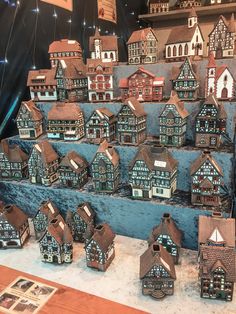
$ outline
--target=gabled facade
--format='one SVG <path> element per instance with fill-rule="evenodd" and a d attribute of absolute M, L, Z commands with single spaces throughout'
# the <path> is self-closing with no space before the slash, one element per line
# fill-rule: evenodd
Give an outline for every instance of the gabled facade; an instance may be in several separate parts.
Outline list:
<path fill-rule="evenodd" d="M 161 13 L 168 12 L 169 10 L 169 0 L 149 0 L 149 12 L 150 14 Z"/>
<path fill-rule="evenodd" d="M 45 232 L 50 221 L 55 218 L 59 215 L 59 211 L 57 207 L 49 200 L 48 201 L 44 201 L 41 203 L 39 208 L 36 214 L 33 219 L 34 230 L 35 232 L 35 237 L 36 239 L 40 239 Z"/>
<path fill-rule="evenodd" d="M 155 242 L 157 242 L 162 245 L 173 258 L 175 264 L 178 264 L 180 253 L 182 237 L 182 232 L 180 231 L 169 213 L 164 213 L 160 223 L 159 225 L 154 227 L 148 241 L 149 246 L 153 244 Z"/>
<path fill-rule="evenodd" d="M 113 63 L 111 62 L 103 62 L 102 60 L 96 59 L 88 59 L 87 62 L 87 67 L 88 89 L 88 98 L 90 102 L 98 102 L 109 101 L 113 100 L 113 94 L 114 90 L 113 81 Z"/>
<path fill-rule="evenodd" d="M 135 198 L 142 198 L 146 199 L 154 197 L 170 198 L 175 191 L 177 187 L 177 171 L 178 163 L 167 150 L 166 148 L 161 147 L 157 147 L 141 146 L 139 150 L 134 158 L 131 162 L 129 166 L 129 182 L 132 188 L 132 196 Z"/>
<path fill-rule="evenodd" d="M 62 160 L 59 165 L 58 171 L 60 184 L 64 186 L 81 189 L 87 182 L 88 180 L 88 164 L 86 160 L 84 158 L 74 151 L 71 151 L 67 153 L 67 154 Z"/>
<path fill-rule="evenodd" d="M 5 179 L 20 180 L 24 179 L 28 177 L 28 156 L 19 146 L 15 144 L 10 146 L 7 140 L 2 140 L 0 143 L 0 179 Z"/>
<path fill-rule="evenodd" d="M 213 29 L 209 35 L 209 53 L 211 53 L 212 52 L 215 58 L 231 58 L 235 55 L 235 50 L 236 33 L 234 15 L 233 12 L 230 20 L 228 23 L 224 16 L 221 15 L 215 25 Z"/>
<path fill-rule="evenodd" d="M 157 77 L 152 73 L 140 67 L 139 69 L 127 78 L 120 79 L 119 84 L 119 89 L 120 87 L 122 101 L 124 101 L 130 97 L 134 97 L 140 101 L 161 101 L 163 97 L 163 90 L 165 83 L 165 77 Z"/>
<path fill-rule="evenodd" d="M 47 137 L 50 139 L 54 139 L 72 141 L 78 140 L 84 136 L 84 118 L 83 113 L 78 104 L 74 103 L 55 103 L 51 108 L 48 113 L 47 120 Z"/>
<path fill-rule="evenodd" d="M 177 93 L 178 97 L 182 100 L 195 100 L 198 98 L 199 88 L 200 85 L 198 79 L 196 65 L 191 63 L 190 59 L 187 57 L 184 62 L 180 67 L 173 67 L 172 70 L 172 78 L 171 78 L 173 90 Z"/>
<path fill-rule="evenodd" d="M 33 146 L 30 157 L 28 162 L 29 172 L 29 178 L 31 183 L 36 184 L 42 184 L 49 187 L 52 183 L 58 179 L 58 172 L 57 172 L 59 161 L 59 157 L 51 145 L 48 141 L 43 141 Z"/>
<path fill-rule="evenodd" d="M 41 260 L 44 262 L 59 264 L 66 263 L 71 263 L 73 258 L 73 239 L 69 227 L 65 223 L 62 217 L 59 214 L 57 217 L 50 221 L 49 225 L 48 225 L 47 229 L 39 241 L 40 252 L 41 256 Z"/>
<path fill-rule="evenodd" d="M 0 249 L 15 248 L 21 248 L 24 244 L 30 235 L 30 231 L 29 227 L 28 218 L 20 208 L 15 205 L 8 205 L 0 208 Z"/>
<path fill-rule="evenodd" d="M 156 299 L 162 299 L 166 296 L 174 294 L 174 282 L 176 278 L 175 268 L 173 260 L 171 256 L 162 245 L 155 242 L 146 250 L 140 258 L 140 278 L 142 281 L 142 291 L 143 295 L 149 295 Z"/>
<path fill-rule="evenodd" d="M 192 165 L 190 170 L 191 180 L 192 181 L 191 186 L 191 201 L 193 205 L 201 205 L 218 207 L 221 203 L 220 193 L 220 189 L 223 184 L 222 177 L 223 179 L 223 173 L 221 168 L 214 159 L 209 152 L 204 152 L 194 161 Z"/>
<path fill-rule="evenodd" d="M 85 241 L 88 228 L 94 228 L 94 222 L 95 214 L 91 207 L 89 203 L 82 203 L 84 204 L 80 204 L 76 210 L 77 211 L 67 211 L 66 220 L 66 222 L 70 229 L 74 241 L 84 243 Z"/>
<path fill-rule="evenodd" d="M 201 0 L 179 0 L 178 3 L 178 7 L 181 9 L 187 9 L 193 7 L 197 7 L 202 5 Z"/>
<path fill-rule="evenodd" d="M 131 145 L 138 145 L 142 143 L 146 138 L 146 117 L 147 115 L 139 101 L 133 97 L 126 100 L 123 104 L 117 116 L 117 138 L 120 144 Z"/>
<path fill-rule="evenodd" d="M 115 252 L 114 241 L 115 235 L 111 228 L 108 224 L 104 223 L 95 227 L 94 230 L 91 227 L 91 233 L 87 237 L 85 242 L 85 246 L 86 258 L 87 266 L 93 268 L 97 269 L 101 271 L 105 271 L 109 266 L 113 260 L 115 256 Z"/>
<path fill-rule="evenodd" d="M 36 107 L 35 103 L 31 100 L 27 101 L 22 102 L 16 118 L 17 126 L 19 133 L 20 138 L 23 139 L 35 139 L 42 135 L 43 131 L 43 116 L 40 110 Z"/>
<path fill-rule="evenodd" d="M 57 82 L 55 78 L 55 69 L 41 69 L 39 70 L 33 70 L 29 71 L 28 75 L 27 86 L 29 87 L 31 99 L 34 101 L 56 101 L 57 99 Z"/>
<path fill-rule="evenodd" d="M 155 34 L 151 27 L 143 29 L 141 29 L 133 32 L 129 39 L 127 43 L 128 55 L 128 63 L 131 64 L 149 64 L 156 63 L 158 59 L 157 54 L 158 56 L 158 41 Z"/>
<path fill-rule="evenodd" d="M 111 193 L 116 191 L 118 187 L 120 180 L 120 168 L 119 163 L 120 159 L 117 151 L 113 147 L 108 145 L 108 143 L 105 139 L 100 145 L 94 158 L 91 165 L 91 174 L 93 179 L 95 191 L 98 192 L 104 192 Z"/>
<path fill-rule="evenodd" d="M 185 144 L 186 137 L 187 119 L 189 115 L 188 111 L 184 107 L 184 103 L 180 100 L 176 94 L 172 92 L 171 96 L 169 100 L 166 104 L 159 117 L 160 127 L 160 143 L 165 146 L 174 146 L 179 147 Z"/>
<path fill-rule="evenodd" d="M 209 95 L 201 107 L 195 119 L 195 144 L 197 147 L 201 147 L 218 148 L 222 141 L 222 134 L 226 134 L 226 129 L 227 115 L 222 102 L 222 104 L 217 101 L 214 95 Z"/>
<path fill-rule="evenodd" d="M 92 142 L 100 142 L 104 139 L 105 139 L 109 142 L 111 142 L 115 140 L 116 136 L 116 124 L 117 120 L 115 116 L 109 109 L 105 108 L 99 108 L 95 110 L 94 111 L 87 122 L 85 128 L 86 135 L 86 139 Z"/>

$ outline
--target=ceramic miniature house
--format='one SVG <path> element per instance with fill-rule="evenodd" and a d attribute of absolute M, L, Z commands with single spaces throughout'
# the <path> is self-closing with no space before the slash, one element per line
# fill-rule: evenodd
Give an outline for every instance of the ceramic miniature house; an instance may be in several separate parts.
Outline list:
<path fill-rule="evenodd" d="M 66 263 L 71 263 L 73 258 L 73 239 L 69 227 L 65 223 L 62 217 L 59 214 L 57 217 L 50 221 L 49 225 L 48 225 L 47 229 L 39 241 L 39 244 L 41 256 L 41 260 L 44 262 L 59 264 Z"/>
<path fill-rule="evenodd" d="M 78 140 L 84 136 L 84 118 L 83 113 L 78 104 L 74 103 L 55 103 L 51 108 L 48 113 L 47 120 L 48 120 L 47 127 L 47 137 L 50 139 L 54 139 L 72 141 Z"/>
<path fill-rule="evenodd" d="M 82 60 L 74 59 L 64 59 L 59 61 L 56 69 L 56 73 L 55 77 L 57 82 L 57 88 L 58 98 L 61 102 L 67 100 L 71 102 L 83 101 L 87 100 L 88 92 L 88 84 L 86 74 L 86 69 L 84 64 Z"/>
<path fill-rule="evenodd" d="M 95 214 L 88 202 L 87 203 L 80 204 L 76 210 L 77 211 L 67 211 L 66 220 L 66 222 L 70 229 L 73 237 L 73 240 L 77 242 L 85 242 L 86 237 L 86 233 L 88 229 L 89 228 L 93 228 L 94 226 L 94 222 Z"/>
<path fill-rule="evenodd" d="M 228 23 L 224 16 L 221 15 L 215 25 L 213 29 L 209 35 L 209 53 L 213 53 L 215 58 L 231 58 L 234 56 L 236 47 L 235 48 L 236 31 L 235 24 L 234 15 L 233 12 L 230 20 Z"/>
<path fill-rule="evenodd" d="M 0 143 L 0 179 L 5 179 L 20 180 L 24 179 L 28 177 L 28 155 L 17 145 L 16 144 L 10 145 L 9 144 L 7 140 L 2 140 Z"/>
<path fill-rule="evenodd" d="M 36 107 L 35 103 L 31 100 L 29 101 L 24 101 L 22 102 L 18 113 L 16 118 L 17 126 L 19 133 L 20 138 L 23 139 L 35 139 L 42 135 L 43 131 L 43 116 L 40 110 Z"/>
<path fill-rule="evenodd" d="M 213 213 L 213 217 L 199 216 L 199 230 L 198 234 L 199 254 L 199 276 L 201 284 L 201 298 L 216 299 L 227 301 L 233 301 L 234 282 L 236 281 L 236 270 L 235 241 L 235 220 L 230 218 L 221 218 L 218 212 L 217 215 Z"/>
<path fill-rule="evenodd" d="M 113 82 L 113 63 L 109 62 L 102 62 L 102 60 L 96 59 L 88 59 L 87 62 L 87 67 L 88 89 L 88 97 L 90 102 L 98 102 L 109 101 L 113 100 L 113 89 L 114 91 Z"/>
<path fill-rule="evenodd" d="M 80 189 L 81 188 L 87 183 L 88 179 L 88 164 L 86 160 L 84 158 L 74 151 L 71 151 L 67 153 L 67 154 L 62 160 L 60 163 L 58 170 L 60 184 L 64 186 L 76 188 Z"/>
<path fill-rule="evenodd" d="M 140 258 L 140 278 L 142 281 L 142 293 L 145 295 L 149 295 L 156 299 L 161 299 L 166 296 L 174 294 L 174 282 L 176 278 L 175 268 L 173 260 L 171 256 L 162 245 L 155 242 L 146 250 Z"/>
<path fill-rule="evenodd" d="M 169 0 L 149 0 L 149 12 L 150 14 L 157 13 L 168 12 L 169 10 Z"/>
<path fill-rule="evenodd" d="M 55 218 L 59 215 L 59 211 L 57 207 L 49 200 L 48 201 L 44 201 L 41 203 L 39 208 L 33 219 L 34 230 L 35 232 L 35 237 L 36 239 L 40 239 L 45 232 L 50 221 Z"/>
<path fill-rule="evenodd" d="M 172 86 L 173 90 L 177 93 L 178 97 L 183 100 L 196 100 L 198 97 L 199 87 L 200 85 L 198 80 L 197 69 L 196 64 L 192 64 L 188 56 L 180 67 L 175 67 L 177 66 L 172 67 L 172 78 L 171 76 Z"/>
<path fill-rule="evenodd" d="M 204 152 L 194 161 L 191 167 L 190 174 L 192 178 L 191 191 L 191 200 L 192 204 L 197 205 L 202 205 L 218 207 L 221 203 L 220 193 L 220 189 L 223 184 L 222 180 L 223 174 L 221 167 L 217 163 L 215 159 L 213 158 L 209 152 Z"/>
<path fill-rule="evenodd" d="M 143 29 L 142 29 L 134 31 L 130 37 L 127 43 L 128 53 L 128 63 L 131 64 L 149 64 L 156 63 L 158 59 L 157 54 L 158 56 L 158 41 L 155 34 L 151 27 Z"/>
<path fill-rule="evenodd" d="M 178 264 L 180 252 L 181 247 L 182 233 L 178 228 L 174 221 L 169 213 L 164 213 L 160 223 L 159 225 L 154 227 L 148 241 L 149 246 L 153 244 L 155 242 L 157 242 L 162 245 L 173 258 L 175 264 Z"/>
<path fill-rule="evenodd" d="M 94 158 L 91 165 L 91 172 L 94 184 L 95 191 L 100 192 L 104 192 L 111 193 L 116 191 L 118 187 L 120 179 L 120 174 L 119 163 L 120 159 L 117 151 L 113 147 L 108 145 L 108 143 L 105 139 L 100 145 Z"/>
<path fill-rule="evenodd" d="M 146 119 L 147 115 L 143 108 L 142 104 L 140 104 L 138 100 L 132 97 L 126 100 L 123 104 L 117 116 L 117 137 L 120 144 L 133 145 L 138 145 L 142 143 L 146 138 Z"/>
<path fill-rule="evenodd" d="M 129 182 L 132 188 L 132 196 L 135 198 L 142 198 L 146 199 L 154 197 L 170 198 L 175 191 L 177 186 L 177 171 L 178 163 L 171 155 L 166 148 L 162 147 L 141 146 L 138 151 L 136 155 L 129 165 Z"/>
<path fill-rule="evenodd" d="M 104 139 L 105 139 L 109 142 L 111 142 L 115 140 L 116 136 L 116 122 L 117 120 L 115 116 L 109 109 L 105 108 L 99 108 L 95 110 L 94 111 L 87 122 L 85 128 L 86 135 L 86 139 L 90 141 L 91 142 L 100 142 Z"/>
<path fill-rule="evenodd" d="M 5 207 L 1 207 L 0 210 L 0 249 L 15 248 L 22 248 L 26 241 L 30 235 L 30 231 L 29 227 L 28 218 L 24 212 L 20 208 L 15 205 L 6 205 Z"/>
<path fill-rule="evenodd" d="M 184 108 L 184 104 L 178 97 L 176 93 L 172 92 L 171 96 L 161 113 L 159 117 L 160 127 L 160 143 L 165 146 L 174 146 L 179 147 L 185 144 L 186 137 L 187 119 L 189 115 L 188 111 Z"/>
<path fill-rule="evenodd" d="M 43 141 L 34 145 L 32 149 L 30 157 L 28 162 L 29 172 L 29 178 L 31 183 L 42 184 L 49 187 L 52 183 L 58 179 L 58 175 L 57 170 L 58 169 L 59 157 L 51 145 L 48 141 Z"/>
<path fill-rule="evenodd" d="M 205 97 L 210 96 L 208 95 L 213 94 L 215 95 L 217 99 L 221 99 L 225 100 L 233 98 L 235 94 L 235 80 L 232 74 L 226 65 L 217 66 L 215 61 L 214 54 L 211 52 L 209 56 L 209 60 L 206 71 L 205 93 Z"/>
<path fill-rule="evenodd" d="M 101 62 L 112 62 L 116 63 L 119 61 L 118 52 L 118 39 L 116 35 L 100 35 L 98 28 L 96 28 L 94 36 L 89 37 L 89 50 L 91 57 L 91 59 L 99 59 L 103 61 Z"/>
<path fill-rule="evenodd" d="M 91 229 L 90 235 L 87 235 L 85 246 L 87 266 L 93 268 L 95 268 L 101 271 L 106 271 L 107 267 L 108 268 L 115 256 L 114 239 L 115 235 L 111 228 L 108 224 L 104 223 Z"/>
<path fill-rule="evenodd" d="M 203 45 L 204 41 L 202 33 L 200 27 L 198 23 L 198 18 L 196 12 L 193 7 L 188 17 L 188 21 L 187 25 L 173 27 L 167 40 L 165 51 L 165 55 L 166 61 L 175 61 L 184 60 L 188 56 L 194 57 L 198 57 L 198 58 L 203 56 Z"/>
<path fill-rule="evenodd" d="M 59 60 L 72 60 L 76 59 L 77 60 L 81 60 L 82 58 L 82 50 L 80 45 L 77 41 L 73 40 L 65 39 L 63 39 L 59 41 L 55 41 L 50 44 L 48 54 L 49 52 L 51 65 L 52 68 L 57 66 Z"/>
<path fill-rule="evenodd" d="M 39 70 L 33 70 L 29 71 L 28 75 L 27 86 L 29 86 L 31 99 L 35 101 L 56 101 L 57 99 L 57 82 L 55 78 L 55 69 L 41 69 Z"/>
<path fill-rule="evenodd" d="M 222 104 L 217 101 L 214 95 L 210 94 L 205 101 L 201 107 L 195 119 L 195 146 L 199 147 L 218 148 L 222 141 L 222 135 L 226 133 L 226 125 L 227 115 L 222 102 Z"/>
<path fill-rule="evenodd" d="M 202 5 L 201 2 L 203 1 L 199 0 L 179 0 L 178 3 L 178 7 L 182 9 L 187 9 L 191 7 L 197 7 Z"/>
<path fill-rule="evenodd" d="M 151 72 L 144 69 L 144 68 L 140 67 L 137 71 L 132 74 L 127 78 L 120 79 L 119 86 L 121 93 L 122 102 L 123 101 L 130 97 L 134 97 L 140 101 L 161 101 L 163 97 L 163 90 L 165 83 L 165 77 L 157 77 Z"/>

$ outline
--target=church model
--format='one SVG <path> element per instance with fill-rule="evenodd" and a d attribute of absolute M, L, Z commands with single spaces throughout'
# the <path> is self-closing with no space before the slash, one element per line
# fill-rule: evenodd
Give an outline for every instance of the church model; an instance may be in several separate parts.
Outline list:
<path fill-rule="evenodd" d="M 213 213 L 212 217 L 199 216 L 199 230 L 198 234 L 199 254 L 199 277 L 201 285 L 201 297 L 204 298 L 216 300 L 232 301 L 234 288 L 234 283 L 236 279 L 235 230 L 235 219 L 227 218 L 223 218 L 220 213 Z"/>

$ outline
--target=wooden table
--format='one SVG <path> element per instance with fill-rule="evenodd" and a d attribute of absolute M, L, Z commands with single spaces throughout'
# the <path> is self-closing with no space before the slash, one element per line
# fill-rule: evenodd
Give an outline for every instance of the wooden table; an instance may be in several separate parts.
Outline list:
<path fill-rule="evenodd" d="M 19 276 L 24 276 L 31 279 L 54 286 L 59 289 L 57 291 L 48 302 L 38 313 L 45 314 L 68 314 L 72 313 L 81 314 L 148 314 L 145 312 L 102 298 L 74 289 L 58 284 L 54 282 L 48 281 L 38 277 L 9 268 L 4 266 L 0 266 L 0 291 L 4 290 L 7 286 Z"/>

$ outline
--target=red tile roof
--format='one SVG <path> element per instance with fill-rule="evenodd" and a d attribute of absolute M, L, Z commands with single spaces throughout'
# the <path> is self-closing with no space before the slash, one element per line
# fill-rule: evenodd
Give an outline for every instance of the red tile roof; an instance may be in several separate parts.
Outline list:
<path fill-rule="evenodd" d="M 23 106 L 27 107 L 26 108 L 29 112 L 31 116 L 31 119 L 34 121 L 39 121 L 43 119 L 43 116 L 41 112 L 37 107 L 34 102 L 35 101 L 30 100 L 28 101 L 24 101 L 21 103 L 21 107 Z M 16 120 L 17 120 L 19 116 L 20 110 L 19 110 Z"/>
<path fill-rule="evenodd" d="M 57 70 L 54 68 L 50 69 L 33 70 L 29 71 L 28 76 L 27 82 L 27 86 L 44 86 L 42 85 L 50 86 L 56 86 L 55 71 Z"/>
<path fill-rule="evenodd" d="M 0 216 L 8 222 L 12 227 L 18 231 L 19 231 L 22 226 L 27 222 L 28 222 L 28 218 L 26 214 L 18 207 L 15 205 L 6 205 L 5 207 L 1 208 L 0 209 Z"/>
<path fill-rule="evenodd" d="M 67 52 L 78 52 L 82 53 L 82 50 L 80 44 L 75 40 L 63 39 L 61 40 L 52 42 L 49 46 L 49 53 Z"/>
<path fill-rule="evenodd" d="M 63 121 L 68 120 L 72 121 L 76 121 L 81 118 L 81 114 L 82 112 L 80 106 L 76 103 L 68 103 L 58 102 L 53 105 L 49 111 L 47 116 L 48 120 L 52 120 Z"/>
<path fill-rule="evenodd" d="M 95 35 L 90 37 L 89 40 L 89 50 L 90 52 L 95 51 L 94 42 L 95 39 L 97 39 L 101 40 L 102 50 L 103 51 L 118 51 L 118 40 L 116 35 L 100 35 L 98 28 L 96 28 Z"/>
<path fill-rule="evenodd" d="M 150 32 L 155 36 L 156 40 L 157 40 L 155 33 L 150 26 L 149 28 L 147 28 L 139 30 L 133 32 L 128 41 L 127 44 L 136 43 L 136 42 L 145 41 L 147 40 L 147 37 Z"/>

